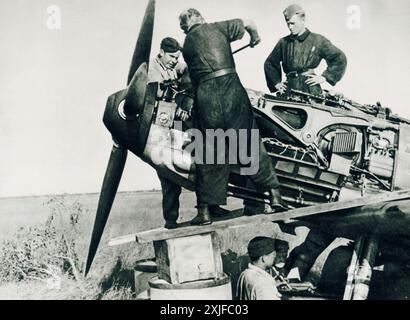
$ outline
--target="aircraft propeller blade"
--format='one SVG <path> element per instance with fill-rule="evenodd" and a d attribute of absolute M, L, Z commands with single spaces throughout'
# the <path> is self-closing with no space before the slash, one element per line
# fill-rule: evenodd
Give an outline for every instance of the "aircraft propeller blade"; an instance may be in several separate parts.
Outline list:
<path fill-rule="evenodd" d="M 125 115 L 129 117 L 133 117 L 142 112 L 144 104 L 146 87 L 148 78 L 148 68 L 152 41 L 155 13 L 155 0 L 150 0 L 147 6 L 143 22 L 140 31 L 134 52 L 127 81 L 128 89 L 125 99 L 124 110 Z"/>
<path fill-rule="evenodd" d="M 102 186 L 95 220 L 85 269 L 85 277 L 89 271 L 99 245 L 114 199 L 121 179 L 127 156 L 127 149 L 120 147 L 114 146 L 111 153 Z"/>
<path fill-rule="evenodd" d="M 153 32 L 154 27 L 155 9 L 156 0 L 149 0 L 145 13 L 144 17 L 137 41 L 128 75 L 127 85 L 129 85 L 135 73 L 142 63 L 146 62 L 148 65 L 151 51 Z"/>
<path fill-rule="evenodd" d="M 143 105 L 145 97 L 145 89 L 147 82 L 147 75 L 152 41 L 155 13 L 155 0 L 149 0 L 140 30 L 129 71 L 127 82 L 128 90 L 124 106 L 124 111 L 127 116 L 135 116 Z M 98 248 L 117 190 L 122 175 L 126 160 L 127 152 L 126 148 L 114 146 L 111 153 L 103 183 L 99 201 L 93 230 L 85 269 L 85 277 L 89 271 L 93 260 Z"/>

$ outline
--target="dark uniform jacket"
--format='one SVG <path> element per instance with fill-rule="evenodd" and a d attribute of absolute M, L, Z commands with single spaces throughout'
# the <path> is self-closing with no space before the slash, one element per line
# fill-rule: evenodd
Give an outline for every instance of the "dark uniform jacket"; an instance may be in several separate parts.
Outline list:
<path fill-rule="evenodd" d="M 327 64 L 327 68 L 322 75 L 333 86 L 343 77 L 347 64 L 347 60 L 344 53 L 323 36 L 306 30 L 302 35 L 298 36 L 289 35 L 279 40 L 279 41 L 265 62 L 265 75 L 268 87 L 271 92 L 277 91 L 275 85 L 282 82 L 282 78 L 281 63 L 283 68 L 284 73 L 288 75 L 288 87 L 295 89 L 309 92 L 309 86 L 305 84 L 306 77 L 300 76 L 303 73 L 319 66 L 320 63 L 324 58 Z"/>
<path fill-rule="evenodd" d="M 245 32 L 243 21 L 240 18 L 221 22 L 200 24 L 193 27 L 186 36 L 183 48 L 183 55 L 189 71 L 192 82 L 195 88 L 195 107 L 197 126 L 203 133 L 208 129 L 234 130 L 239 134 L 239 129 L 245 129 L 247 135 L 244 144 L 248 144 L 249 151 L 251 142 L 251 129 L 257 128 L 253 115 L 251 104 L 247 93 L 234 69 L 235 65 L 231 49 L 230 43 L 243 37 Z M 208 150 L 213 150 L 214 163 L 196 163 L 196 190 L 198 204 L 221 205 L 226 204 L 227 187 L 231 167 L 229 163 L 217 164 L 216 158 L 218 154 L 214 148 L 214 140 L 206 138 L 204 146 Z M 249 176 L 256 185 L 265 191 L 278 186 L 278 182 L 269 157 L 262 143 L 260 141 L 259 156 L 259 170 L 255 175 Z M 237 151 L 238 146 L 230 145 L 225 149 L 227 161 L 230 152 Z M 223 70 L 228 69 L 232 71 L 217 77 L 214 72 Z"/>
<path fill-rule="evenodd" d="M 230 43 L 240 39 L 244 36 L 245 31 L 242 20 L 238 19 L 234 19 L 226 21 L 200 24 L 192 27 L 186 37 L 183 48 L 183 56 L 189 67 L 189 71 L 192 81 L 197 83 L 201 77 L 215 71 L 230 68 L 236 68 L 231 50 Z"/>

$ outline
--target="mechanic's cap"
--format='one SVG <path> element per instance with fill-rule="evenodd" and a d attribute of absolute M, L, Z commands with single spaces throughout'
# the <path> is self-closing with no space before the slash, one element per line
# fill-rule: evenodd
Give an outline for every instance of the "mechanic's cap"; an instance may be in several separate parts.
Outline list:
<path fill-rule="evenodd" d="M 269 254 L 275 251 L 275 240 L 271 238 L 259 236 L 254 238 L 249 242 L 248 247 L 248 253 L 251 259 L 252 258 L 258 258 L 265 255 Z"/>
<path fill-rule="evenodd" d="M 166 52 L 170 53 L 174 53 L 181 50 L 181 47 L 177 40 L 174 40 L 176 39 L 169 37 L 165 37 L 161 42 L 161 49 L 162 49 Z"/>
<path fill-rule="evenodd" d="M 283 11 L 284 16 L 286 20 L 287 21 L 288 21 L 296 14 L 303 14 L 305 13 L 304 9 L 300 6 L 296 4 L 293 4 L 289 6 Z"/>

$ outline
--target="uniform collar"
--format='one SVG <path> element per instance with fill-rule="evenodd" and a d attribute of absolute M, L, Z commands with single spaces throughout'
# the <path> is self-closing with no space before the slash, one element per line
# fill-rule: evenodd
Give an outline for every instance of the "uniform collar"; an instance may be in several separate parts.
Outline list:
<path fill-rule="evenodd" d="M 296 36 L 291 34 L 290 36 L 289 34 L 289 39 L 292 41 L 298 40 L 299 42 L 303 42 L 311 33 L 309 29 L 306 28 L 305 32 L 304 33 L 300 35 L 296 35 Z"/>
<path fill-rule="evenodd" d="M 162 62 L 158 54 L 157 57 L 155 59 L 156 63 L 164 70 L 168 70 L 168 69 Z"/>
<path fill-rule="evenodd" d="M 198 23 L 194 25 L 189 29 L 188 33 L 190 33 L 195 29 L 202 25 L 204 23 Z"/>

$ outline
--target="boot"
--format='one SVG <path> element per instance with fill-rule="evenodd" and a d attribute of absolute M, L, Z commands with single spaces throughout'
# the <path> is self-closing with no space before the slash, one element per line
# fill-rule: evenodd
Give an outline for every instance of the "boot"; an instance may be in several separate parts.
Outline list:
<path fill-rule="evenodd" d="M 276 189 L 272 189 L 269 191 L 270 199 L 270 205 L 273 211 L 276 212 L 281 212 L 286 211 L 289 209 L 287 205 L 282 199 L 280 193 L 279 188 L 274 188 Z"/>
<path fill-rule="evenodd" d="M 262 203 L 262 205 L 255 205 L 257 206 L 245 204 L 243 211 L 243 215 L 247 216 L 251 216 L 265 213 L 265 207 Z"/>
<path fill-rule="evenodd" d="M 169 229 L 176 229 L 178 227 L 178 223 L 177 225 L 176 221 L 166 220 L 166 222 L 164 228 Z"/>
<path fill-rule="evenodd" d="M 198 213 L 196 217 L 190 221 L 191 225 L 208 225 L 212 223 L 211 217 L 208 205 L 198 205 Z"/>
<path fill-rule="evenodd" d="M 218 205 L 210 205 L 209 208 L 210 213 L 211 217 L 216 217 L 214 218 L 221 217 L 222 217 L 228 214 L 229 214 L 230 211 L 222 208 Z"/>

